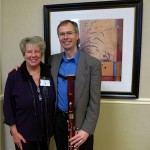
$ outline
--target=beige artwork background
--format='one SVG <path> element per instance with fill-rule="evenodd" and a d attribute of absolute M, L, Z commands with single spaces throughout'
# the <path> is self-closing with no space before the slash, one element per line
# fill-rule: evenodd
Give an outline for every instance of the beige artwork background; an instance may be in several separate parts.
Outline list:
<path fill-rule="evenodd" d="M 107 81 L 120 81 L 121 79 L 121 70 L 122 64 L 121 66 L 122 60 L 117 60 L 117 56 L 118 36 L 118 31 L 119 33 L 121 29 L 122 31 L 122 26 L 115 23 L 118 21 L 115 19 L 105 19 L 103 20 L 81 20 L 79 21 L 80 27 L 80 46 L 83 51 L 100 60 L 101 60 L 102 64 L 102 73 L 103 79 L 105 76 L 105 81 L 107 77 Z M 122 50 L 122 46 L 120 49 L 120 53 Z M 114 64 L 115 66 L 116 64 L 116 70 L 115 68 Z"/>

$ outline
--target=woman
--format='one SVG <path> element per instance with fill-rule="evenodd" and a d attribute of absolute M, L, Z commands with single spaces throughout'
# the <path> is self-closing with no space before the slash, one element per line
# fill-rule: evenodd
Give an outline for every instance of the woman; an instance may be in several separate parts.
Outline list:
<path fill-rule="evenodd" d="M 10 126 L 10 132 L 13 138 L 15 144 L 16 150 L 48 150 L 48 146 L 50 138 L 53 133 L 53 127 L 52 129 L 53 121 L 54 110 L 55 96 L 55 92 L 52 78 L 50 72 L 50 66 L 44 65 L 41 61 L 43 55 L 45 50 L 45 43 L 42 38 L 37 36 L 28 37 L 21 40 L 20 45 L 20 49 L 25 60 L 17 71 L 13 70 L 13 71 L 9 73 L 6 84 L 5 88 L 4 99 L 4 123 Z"/>

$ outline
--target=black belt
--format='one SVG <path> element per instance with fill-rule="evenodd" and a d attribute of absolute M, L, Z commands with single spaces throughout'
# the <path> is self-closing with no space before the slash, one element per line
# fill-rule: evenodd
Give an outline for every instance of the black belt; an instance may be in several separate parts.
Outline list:
<path fill-rule="evenodd" d="M 59 73 L 58 72 L 58 77 L 63 78 L 61 79 L 67 80 L 67 76 L 62 75 Z M 74 79 L 77 77 L 73 76 Z"/>
<path fill-rule="evenodd" d="M 68 117 L 68 113 L 67 113 L 63 111 L 58 108 L 56 108 L 56 113 L 61 115 L 66 118 Z"/>

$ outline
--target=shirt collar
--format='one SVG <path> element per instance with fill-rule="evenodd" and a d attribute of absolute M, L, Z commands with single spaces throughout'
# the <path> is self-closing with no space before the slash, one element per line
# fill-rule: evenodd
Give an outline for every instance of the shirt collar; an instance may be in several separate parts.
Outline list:
<path fill-rule="evenodd" d="M 41 70 L 40 73 L 41 78 L 45 77 L 48 78 L 50 77 L 50 66 L 48 65 L 43 64 L 45 63 L 40 62 L 40 66 Z M 25 80 L 32 79 L 32 77 L 29 73 L 26 66 L 26 61 L 24 61 L 21 65 L 19 69 L 21 70 L 21 73 L 24 79 Z"/>
<path fill-rule="evenodd" d="M 76 64 L 78 63 L 80 52 L 80 50 L 78 49 L 74 57 L 75 58 L 70 59 L 70 60 L 74 60 Z M 67 58 L 66 60 L 66 56 L 64 51 L 63 58 L 63 60 L 67 62 L 69 61 Z"/>

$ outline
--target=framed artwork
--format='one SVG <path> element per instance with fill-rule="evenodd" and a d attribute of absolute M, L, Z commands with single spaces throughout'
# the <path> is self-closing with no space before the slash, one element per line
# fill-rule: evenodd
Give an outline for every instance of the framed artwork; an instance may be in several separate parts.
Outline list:
<path fill-rule="evenodd" d="M 140 69 L 141 46 L 142 30 L 142 22 L 143 0 L 122 0 L 116 1 L 106 1 L 94 2 L 74 3 L 64 4 L 44 5 L 44 37 L 47 47 L 45 54 L 45 63 L 47 63 L 49 56 L 58 53 L 62 52 L 62 48 L 61 48 L 57 34 L 57 27 L 60 22 L 64 20 L 72 20 L 78 23 L 80 34 L 80 42 L 79 46 L 81 50 L 98 59 L 101 60 L 102 68 L 101 95 L 104 98 L 130 98 L 135 99 L 139 97 L 139 91 Z"/>

